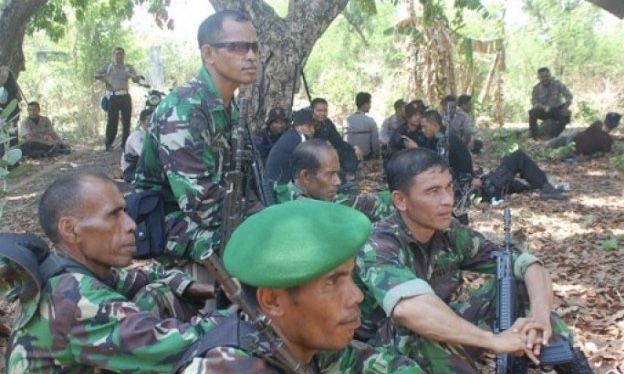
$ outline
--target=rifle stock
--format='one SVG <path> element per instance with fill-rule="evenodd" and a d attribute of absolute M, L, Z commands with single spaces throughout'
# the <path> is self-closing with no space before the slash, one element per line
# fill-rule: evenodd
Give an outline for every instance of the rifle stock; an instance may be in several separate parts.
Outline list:
<path fill-rule="evenodd" d="M 496 259 L 497 263 L 496 284 L 497 289 L 496 304 L 496 319 L 494 323 L 493 329 L 495 333 L 500 333 L 510 328 L 516 319 L 517 315 L 517 311 L 515 285 L 512 263 L 511 236 L 510 232 L 511 228 L 511 216 L 509 208 L 504 209 L 504 224 L 505 242 L 503 251 L 496 251 L 492 254 Z M 546 366 L 570 362 L 574 359 L 573 353 L 568 341 L 560 341 L 542 347 L 539 358 L 541 366 Z M 527 358 L 523 357 L 515 357 L 509 354 L 502 354 L 496 356 L 496 374 L 523 374 L 527 372 L 529 363 Z"/>

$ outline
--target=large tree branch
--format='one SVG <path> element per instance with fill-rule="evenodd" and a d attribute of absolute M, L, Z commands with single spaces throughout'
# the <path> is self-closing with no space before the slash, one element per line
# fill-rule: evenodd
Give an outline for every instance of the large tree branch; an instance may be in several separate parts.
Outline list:
<path fill-rule="evenodd" d="M 24 70 L 23 42 L 25 34 L 25 29 L 34 14 L 42 8 L 46 4 L 48 0 L 5 0 L 0 7 L 0 35 L 2 35 L 0 42 L 0 65 L 7 65 L 17 75 Z"/>

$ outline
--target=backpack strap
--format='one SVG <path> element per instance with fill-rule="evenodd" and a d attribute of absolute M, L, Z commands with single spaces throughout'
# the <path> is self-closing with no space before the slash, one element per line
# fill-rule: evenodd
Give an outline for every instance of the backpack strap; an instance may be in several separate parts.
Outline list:
<path fill-rule="evenodd" d="M 255 352 L 246 342 L 245 336 L 249 335 L 256 331 L 254 327 L 249 323 L 240 319 L 239 314 L 235 314 L 225 319 L 222 323 L 203 335 L 203 337 L 186 350 L 184 354 L 177 364 L 173 372 L 176 373 L 185 366 L 189 364 L 195 357 L 201 357 L 209 351 L 217 347 L 233 347 L 240 348 L 251 353 Z"/>
<path fill-rule="evenodd" d="M 83 265 L 68 257 L 59 255 L 56 253 L 51 253 L 39 266 L 39 270 L 44 284 L 51 278 L 62 273 L 77 273 L 92 276 L 90 277 L 98 278 Z"/>

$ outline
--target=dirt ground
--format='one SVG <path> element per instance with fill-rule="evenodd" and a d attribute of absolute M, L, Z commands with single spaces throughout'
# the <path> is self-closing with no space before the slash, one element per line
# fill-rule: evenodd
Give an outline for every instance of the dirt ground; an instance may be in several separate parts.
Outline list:
<path fill-rule="evenodd" d="M 502 210 L 506 207 L 511 208 L 513 219 L 512 229 L 515 240 L 525 243 L 527 249 L 542 259 L 553 278 L 556 309 L 574 330 L 578 344 L 590 359 L 596 373 L 604 374 L 617 363 L 624 362 L 624 170 L 614 166 L 615 156 L 611 155 L 593 160 L 578 162 L 553 162 L 539 161 L 540 166 L 550 175 L 571 186 L 569 201 L 541 201 L 537 192 L 508 196 L 501 205 L 493 206 L 483 203 L 469 209 L 471 225 L 488 236 L 499 240 L 503 239 Z M 121 174 L 119 169 L 120 151 L 103 152 L 102 145 L 73 145 L 74 151 L 71 155 L 50 159 L 23 161 L 21 175 L 8 181 L 8 201 L 0 226 L 0 230 L 5 231 L 42 233 L 36 222 L 36 205 L 38 198 L 48 184 L 57 176 L 72 170 L 84 169 L 101 171 L 117 179 Z M 500 147 L 493 145 L 487 148 L 484 154 L 475 156 L 475 162 L 491 169 L 500 161 Z M 15 314 L 15 306 L 0 304 L 0 322 L 9 327 Z M 363 165 L 363 175 L 371 176 L 371 182 L 380 170 L 380 164 Z M 523 146 L 533 153 L 541 147 L 541 143 L 525 142 Z M 617 133 L 617 149 L 624 149 L 622 133 Z M 486 365 L 483 372 L 490 372 L 491 366 Z M 6 339 L 0 339 L 0 346 L 6 345 Z"/>

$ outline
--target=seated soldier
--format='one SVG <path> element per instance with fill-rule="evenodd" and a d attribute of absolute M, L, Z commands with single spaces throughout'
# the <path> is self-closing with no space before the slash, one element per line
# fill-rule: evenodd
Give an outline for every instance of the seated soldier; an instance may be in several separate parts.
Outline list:
<path fill-rule="evenodd" d="M 391 136 L 393 135 L 397 128 L 405 122 L 405 108 L 406 102 L 402 99 L 398 99 L 400 100 L 395 101 L 393 105 L 395 113 L 391 115 L 386 118 L 382 123 L 381 128 L 379 134 L 379 139 L 382 149 L 383 150 L 387 149 Z"/>
<path fill-rule="evenodd" d="M 401 149 L 414 147 L 414 145 L 424 145 L 425 139 L 422 129 L 421 121 L 424 113 L 424 105 L 420 105 L 417 101 L 412 101 L 405 106 L 405 114 L 406 122 L 400 126 L 391 137 L 389 142 L 391 150 L 389 157 L 390 156 Z"/>
<path fill-rule="evenodd" d="M 195 318 L 198 309 L 184 301 L 203 302 L 213 294 L 213 287 L 195 282 L 180 272 L 165 273 L 158 268 L 145 271 L 134 269 L 116 269 L 129 265 L 135 250 L 135 224 L 125 212 L 125 201 L 112 180 L 102 175 L 84 172 L 61 176 L 46 189 L 39 203 L 39 220 L 43 230 L 54 245 L 54 250 L 40 266 L 44 276 L 37 297 L 23 298 L 27 302 L 23 309 L 33 312 L 14 329 L 8 350 L 8 373 L 97 373 L 101 371 L 170 373 L 182 352 L 213 327 L 213 320 Z"/>
<path fill-rule="evenodd" d="M 364 213 L 370 220 L 375 221 L 387 216 L 393 211 L 393 207 L 389 192 L 385 191 L 374 193 L 362 193 L 352 194 L 339 192 L 340 179 L 338 175 L 340 167 L 337 152 L 328 142 L 318 139 L 311 139 L 297 146 L 291 157 L 291 161 L 293 172 L 293 180 L 286 185 L 276 186 L 277 199 L 278 203 L 305 198 L 309 198 L 319 200 L 330 201 L 351 207 Z"/>
<path fill-rule="evenodd" d="M 121 166 L 123 177 L 126 182 L 131 183 L 134 179 L 136 169 L 141 152 L 147 128 L 149 124 L 149 120 L 153 112 L 153 109 L 143 109 L 139 116 L 139 125 L 137 129 L 130 134 L 126 142 L 123 154 L 121 160 Z"/>
<path fill-rule="evenodd" d="M 493 172 L 480 176 L 481 193 L 486 200 L 491 202 L 502 198 L 505 194 L 514 193 L 520 193 L 525 191 L 539 189 L 541 199 L 546 200 L 564 200 L 568 197 L 549 183 L 546 175 L 532 159 L 521 150 L 517 150 L 504 157 L 500 165 Z M 464 184 L 472 184 L 474 175 L 472 158 L 465 144 L 454 134 L 449 135 L 448 160 L 455 180 L 461 184 L 460 188 L 463 192 L 469 190 Z M 423 131 L 427 139 L 426 147 L 441 154 L 447 146 L 443 144 L 445 140 L 441 132 L 441 117 L 436 111 L 428 111 L 423 118 Z M 515 179 L 516 174 L 527 181 L 528 185 Z"/>
<path fill-rule="evenodd" d="M 233 233 L 226 246 L 223 260 L 226 271 L 240 281 L 244 298 L 254 310 L 246 312 L 268 318 L 264 324 L 272 326 L 275 339 L 268 341 L 260 326 L 249 320 L 244 312 L 230 316 L 187 353 L 181 362 L 186 363 L 183 373 L 282 373 L 286 372 L 309 373 L 387 373 L 402 369 L 402 373 L 423 373 L 413 361 L 352 340 L 354 332 L 360 325 L 359 304 L 362 300 L 362 294 L 352 280 L 355 255 L 365 242 L 370 232 L 370 221 L 361 213 L 341 205 L 308 199 L 304 199 L 271 206 L 245 220 Z M 294 357 L 290 370 L 285 370 L 270 352 L 282 344 Z M 300 366 L 295 372 L 292 366 Z"/>
<path fill-rule="evenodd" d="M 544 67 L 537 70 L 538 74 L 539 83 L 533 87 L 531 102 L 532 108 L 529 112 L 529 133 L 531 138 L 536 140 L 540 137 L 553 138 L 559 135 L 570 121 L 571 115 L 569 108 L 572 102 L 573 96 L 567 87 L 558 80 L 552 77 L 548 68 Z M 543 123 L 541 128 L 538 127 L 538 119 L 555 121 L 551 123 Z"/>
<path fill-rule="evenodd" d="M 606 115 L 604 121 L 596 121 L 590 125 L 587 129 L 571 135 L 563 135 L 551 140 L 547 144 L 547 148 L 557 148 L 565 146 L 570 143 L 574 143 L 574 155 L 579 156 L 596 156 L 610 151 L 613 141 L 610 132 L 618 126 L 621 116 L 619 113 L 611 112 Z"/>
<path fill-rule="evenodd" d="M 496 297 L 495 277 L 476 289 L 461 293 L 464 270 L 491 275 L 496 272 L 496 262 L 491 253 L 499 248 L 479 233 L 451 219 L 454 200 L 453 183 L 447 162 L 439 155 L 428 149 L 417 148 L 400 151 L 388 162 L 387 173 L 389 186 L 396 211 L 390 218 L 375 223 L 368 243 L 356 256 L 356 281 L 364 292 L 362 327 L 356 333 L 356 337 L 375 346 L 388 346 L 417 361 L 427 373 L 478 373 L 474 361 L 483 350 L 498 354 L 526 355 L 537 364 L 541 347 L 552 341 L 571 341 L 571 333 L 562 320 L 552 312 L 552 288 L 548 275 L 539 259 L 514 247 L 513 266 L 518 289 L 518 308 L 528 318 L 518 318 L 510 328 L 500 333 L 490 332 L 496 313 L 495 303 Z M 592 373 L 586 360 L 578 350 L 576 362 L 556 365 L 557 373 Z"/>
<path fill-rule="evenodd" d="M 25 157 L 51 157 L 70 153 L 70 147 L 61 140 L 54 130 L 52 122 L 48 117 L 40 115 L 40 106 L 38 102 L 33 101 L 28 103 L 28 117 L 21 122 L 20 134 L 22 141 L 20 147 Z"/>
<path fill-rule="evenodd" d="M 272 148 L 267 159 L 266 166 L 266 176 L 269 181 L 275 185 L 286 184 L 290 181 L 292 176 L 291 161 L 291 157 L 294 150 L 298 145 L 314 135 L 315 131 L 315 126 L 311 110 L 303 109 L 294 113 L 293 118 L 293 124 L 291 128 L 283 134 L 277 142 Z"/>
<path fill-rule="evenodd" d="M 272 147 L 279 139 L 287 127 L 288 123 L 288 118 L 283 108 L 279 107 L 275 108 L 272 108 L 269 112 L 267 121 L 265 126 L 256 132 L 254 136 L 254 142 L 263 162 L 266 160 Z"/>
<path fill-rule="evenodd" d="M 311 103 L 311 107 L 316 127 L 314 137 L 320 139 L 328 141 L 337 151 L 339 156 L 341 168 L 340 172 L 340 176 L 343 183 L 352 181 L 355 177 L 359 163 L 363 156 L 360 149 L 351 145 L 342 138 L 335 125 L 328 117 L 328 102 L 322 98 L 314 98 Z"/>

